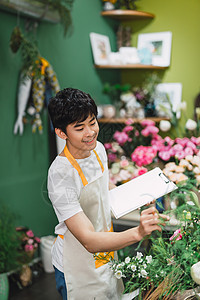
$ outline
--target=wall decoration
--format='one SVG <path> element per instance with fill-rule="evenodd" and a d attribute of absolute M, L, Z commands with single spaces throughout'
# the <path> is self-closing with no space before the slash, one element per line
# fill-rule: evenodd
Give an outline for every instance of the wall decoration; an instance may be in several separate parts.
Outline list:
<path fill-rule="evenodd" d="M 40 57 L 37 63 L 38 67 L 38 70 L 40 70 L 40 76 L 36 75 L 36 73 L 32 73 L 32 76 L 26 74 L 25 78 L 22 72 L 21 76 L 18 93 L 18 114 L 17 119 L 14 126 L 14 134 L 18 133 L 22 136 L 24 129 L 24 123 L 30 122 L 32 125 L 32 131 L 34 134 L 38 128 L 40 135 L 43 131 L 43 127 L 42 125 L 41 114 L 45 103 L 48 104 L 48 100 L 55 94 L 60 90 L 60 87 L 55 73 L 52 67 L 48 61 L 44 58 Z"/>
<path fill-rule="evenodd" d="M 180 83 L 161 83 L 156 86 L 156 91 L 158 98 L 157 97 L 157 102 L 161 101 L 163 107 L 164 105 L 167 111 L 169 111 L 169 115 L 171 118 L 170 114 L 170 111 L 175 112 L 177 118 L 180 118 L 180 107 L 182 96 L 182 84 Z M 156 106 L 159 106 L 159 103 L 156 103 Z M 171 104 L 171 109 L 170 106 L 170 102 Z"/>
<path fill-rule="evenodd" d="M 111 51 L 110 42 L 108 36 L 103 35 L 95 33 L 90 33 L 90 38 L 92 49 L 94 60 L 95 64 L 100 65 L 104 64 L 108 64 L 109 59 L 109 55 Z"/>
<path fill-rule="evenodd" d="M 119 51 L 120 47 L 131 47 L 131 38 L 132 30 L 130 26 L 128 26 L 120 25 L 118 28 L 116 35 L 117 39 L 117 47 Z"/>
<path fill-rule="evenodd" d="M 171 32 L 159 32 L 157 33 L 151 33 L 139 34 L 137 47 L 140 51 L 143 49 L 148 49 L 151 51 L 152 55 L 152 65 L 157 66 L 161 66 L 166 67 L 170 65 L 171 48 L 172 34 Z"/>
<path fill-rule="evenodd" d="M 140 60 L 137 52 L 137 48 L 133 47 L 121 47 L 119 50 L 119 52 L 121 55 L 122 62 L 125 64 L 135 64 L 140 63 Z"/>

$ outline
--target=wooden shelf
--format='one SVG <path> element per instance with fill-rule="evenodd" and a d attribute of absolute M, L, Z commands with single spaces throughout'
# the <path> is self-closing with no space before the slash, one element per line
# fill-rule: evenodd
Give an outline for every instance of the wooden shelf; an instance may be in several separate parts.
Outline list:
<path fill-rule="evenodd" d="M 150 118 L 141 119 L 131 118 L 102 118 L 98 119 L 98 122 L 101 123 L 125 123 L 126 121 L 131 119 L 133 122 L 137 123 L 141 122 L 145 120 L 151 120 L 155 122 L 160 122 L 162 120 L 170 120 L 170 118 L 164 117 L 152 117 Z"/>
<path fill-rule="evenodd" d="M 48 10 L 46 11 L 46 5 L 33 0 L 32 1 L 28 0 L 17 0 L 19 1 L 13 0 L 9 0 L 9 2 L 5 0 L 0 0 L 0 9 L 11 13 L 19 14 L 23 16 L 27 16 L 31 18 L 40 19 L 44 20 L 49 22 L 56 23 L 60 22 L 60 18 L 57 12 L 56 11 Z"/>
<path fill-rule="evenodd" d="M 102 69 L 151 69 L 164 70 L 168 68 L 169 67 L 157 66 L 151 65 L 137 64 L 115 65 L 98 65 L 94 64 L 95 68 Z"/>
<path fill-rule="evenodd" d="M 156 16 L 153 14 L 149 13 L 140 11 L 130 10 L 111 10 L 109 11 L 105 11 L 101 12 L 101 15 L 107 17 L 108 17 L 119 20 L 125 20 L 142 19 L 152 19 Z"/>

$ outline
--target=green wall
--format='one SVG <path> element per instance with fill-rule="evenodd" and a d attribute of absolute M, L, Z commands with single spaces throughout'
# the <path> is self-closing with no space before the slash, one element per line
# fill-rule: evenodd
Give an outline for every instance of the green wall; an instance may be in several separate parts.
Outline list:
<path fill-rule="evenodd" d="M 24 136 L 13 135 L 13 129 L 17 111 L 17 101 L 18 79 L 21 65 L 20 54 L 13 55 L 9 48 L 9 41 L 12 30 L 17 23 L 17 16 L 0 10 L 0 39 L 1 43 L 0 52 L 0 85 L 1 145 L 0 149 L 1 163 L 0 198 L 10 206 L 20 217 L 17 225 L 26 225 L 33 229 L 37 235 L 53 234 L 56 219 L 52 208 L 48 202 L 45 189 L 47 172 L 49 165 L 49 154 L 47 120 L 47 111 L 43 113 L 44 134 L 32 134 L 30 125 L 25 126 Z M 89 33 L 93 32 L 108 35 L 110 39 L 112 51 L 116 51 L 115 34 L 117 22 L 100 17 L 101 5 L 101 0 L 89 0 L 81 1 L 75 0 L 72 13 L 73 25 L 73 34 L 64 38 L 62 26 L 43 22 L 39 26 L 37 32 L 38 45 L 42 55 L 51 63 L 58 76 L 61 88 L 69 86 L 81 89 L 91 94 L 96 100 L 97 104 L 110 102 L 108 97 L 102 94 L 102 84 L 108 81 L 112 83 L 119 82 L 121 74 L 123 83 L 137 81 L 137 77 L 145 76 L 146 72 L 130 70 L 132 71 L 96 70 L 93 66 L 93 61 L 89 38 Z M 200 38 L 200 28 L 199 24 L 200 6 L 199 0 L 193 0 L 189 3 L 184 0 L 168 1 L 150 0 L 139 0 L 140 9 L 154 13 L 157 17 L 151 21 L 135 21 L 130 23 L 133 28 L 133 45 L 136 45 L 138 33 L 145 32 L 173 31 L 171 67 L 163 73 L 163 82 L 183 82 L 183 99 L 189 103 L 192 103 L 200 88 L 199 77 L 200 62 L 199 58 Z M 20 18 L 20 26 L 24 29 L 24 19 Z M 188 112 L 193 112 L 191 104 Z"/>
<path fill-rule="evenodd" d="M 9 41 L 12 30 L 17 23 L 17 16 L 0 10 L 0 39 L 1 43 L 0 52 L 0 95 L 1 133 L 1 145 L 0 149 L 1 163 L 0 199 L 7 203 L 11 209 L 19 215 L 18 225 L 29 226 L 38 235 L 53 234 L 55 225 L 57 221 L 52 208 L 47 200 L 45 188 L 47 171 L 49 166 L 49 154 L 47 122 L 47 110 L 44 111 L 43 116 L 44 133 L 41 135 L 37 134 L 32 134 L 30 125 L 26 125 L 23 136 L 13 135 L 13 129 L 17 114 L 17 100 L 18 80 L 21 64 L 20 53 L 13 54 L 9 48 Z M 101 6 L 101 1 L 96 1 L 89 0 L 85 1 L 75 1 L 72 14 L 73 24 L 73 35 L 64 37 L 62 28 L 60 24 L 57 25 L 45 22 L 41 23 L 38 28 L 37 33 L 38 46 L 42 55 L 51 63 L 57 74 L 58 79 L 62 88 L 70 86 L 76 88 L 82 89 L 90 94 L 96 99 L 97 103 L 107 102 L 110 100 L 102 94 L 102 81 L 110 79 L 110 74 L 104 71 L 98 72 L 93 66 L 93 61 L 89 38 L 89 33 L 93 31 L 102 34 L 108 34 L 110 38 L 113 51 L 115 50 L 115 38 L 112 28 L 112 22 L 107 22 L 100 16 Z M 118 81 L 119 74 L 113 71 L 111 81 Z M 24 29 L 24 19 L 20 18 L 20 27 Z"/>
<path fill-rule="evenodd" d="M 186 0 L 171 0 L 167 1 L 151 0 L 142 0 L 137 2 L 138 4 L 138 9 L 152 13 L 156 16 L 153 20 L 137 21 L 126 23 L 132 26 L 132 42 L 134 46 L 137 46 L 137 38 L 139 33 L 144 33 L 168 31 L 172 31 L 171 65 L 166 71 L 161 72 L 162 82 L 182 82 L 182 99 L 188 103 L 188 116 L 192 115 L 194 99 L 200 91 L 200 82 L 199 78 L 200 62 L 199 54 L 200 44 L 200 28 L 199 24 L 200 6 L 199 0 L 193 0 L 189 2 Z M 130 81 L 134 84 L 143 74 L 143 78 L 150 72 L 136 71 L 126 71 L 122 72 L 122 78 L 123 82 L 128 82 Z"/>

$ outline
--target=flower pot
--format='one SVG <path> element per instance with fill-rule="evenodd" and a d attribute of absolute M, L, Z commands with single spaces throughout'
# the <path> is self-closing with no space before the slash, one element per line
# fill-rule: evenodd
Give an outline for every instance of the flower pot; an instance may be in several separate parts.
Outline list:
<path fill-rule="evenodd" d="M 9 290 L 9 285 L 8 278 L 6 273 L 2 273 L 1 275 L 0 273 L 0 300 L 8 300 Z"/>

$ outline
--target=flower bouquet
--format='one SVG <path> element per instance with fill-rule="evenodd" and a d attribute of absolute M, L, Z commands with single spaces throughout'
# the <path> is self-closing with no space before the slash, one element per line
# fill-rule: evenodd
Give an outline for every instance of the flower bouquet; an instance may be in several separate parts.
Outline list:
<path fill-rule="evenodd" d="M 139 288 L 137 299 L 141 300 L 176 299 L 185 299 L 185 293 L 190 296 L 199 297 L 200 286 L 200 207 L 197 203 L 194 198 L 191 197 L 189 202 L 187 201 L 180 207 L 175 210 L 179 221 L 179 227 L 173 232 L 154 232 L 150 237 L 151 242 L 150 246 L 150 250 L 146 253 L 137 252 L 137 255 L 132 257 L 128 256 L 122 261 L 111 260 L 109 263 L 115 277 L 118 279 L 122 278 L 124 282 L 125 288 L 124 293 L 130 293 Z M 190 298 L 193 299 L 200 299 L 198 298 Z"/>
<path fill-rule="evenodd" d="M 36 237 L 33 232 L 33 231 L 26 227 L 17 227 L 16 230 L 18 234 L 19 239 L 21 242 L 20 250 L 21 254 L 21 259 L 23 263 L 29 263 L 33 258 L 35 252 L 38 248 L 38 246 L 40 242 L 40 238 Z"/>

